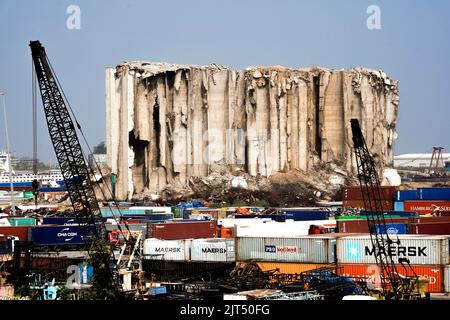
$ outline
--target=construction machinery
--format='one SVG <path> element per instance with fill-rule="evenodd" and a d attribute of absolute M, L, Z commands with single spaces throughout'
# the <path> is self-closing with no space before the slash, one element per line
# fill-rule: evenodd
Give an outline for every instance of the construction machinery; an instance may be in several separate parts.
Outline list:
<path fill-rule="evenodd" d="M 382 204 L 382 195 L 375 162 L 368 149 L 358 121 L 357 119 L 351 119 L 351 125 L 358 177 L 363 198 L 370 235 L 371 241 L 375 254 L 376 263 L 380 270 L 381 280 L 381 298 L 388 300 L 407 300 L 420 299 L 424 297 L 423 286 L 424 281 L 417 276 L 410 264 L 408 258 L 394 256 L 388 253 L 392 252 L 391 247 L 400 245 L 400 241 L 397 235 L 390 235 L 387 231 L 385 217 L 383 213 Z M 402 275 L 398 271 L 402 270 Z"/>
<path fill-rule="evenodd" d="M 74 123 L 69 112 L 70 107 L 49 61 L 44 48 L 39 41 L 31 41 L 30 45 L 35 72 L 41 95 L 44 111 L 49 133 L 73 208 L 76 217 L 83 221 L 80 226 L 83 239 L 85 239 L 90 262 L 94 268 L 93 287 L 93 299 L 119 298 L 124 290 L 130 289 L 130 279 L 134 270 L 130 271 L 133 261 L 139 257 L 140 238 L 135 238 L 130 232 L 127 236 L 121 251 L 120 256 L 116 264 L 113 247 L 109 241 L 107 231 L 103 222 L 98 203 L 90 177 L 91 171 L 87 165 Z M 74 117 L 77 128 L 81 131 L 81 127 Z M 125 281 L 121 281 L 120 276 L 126 277 Z"/>

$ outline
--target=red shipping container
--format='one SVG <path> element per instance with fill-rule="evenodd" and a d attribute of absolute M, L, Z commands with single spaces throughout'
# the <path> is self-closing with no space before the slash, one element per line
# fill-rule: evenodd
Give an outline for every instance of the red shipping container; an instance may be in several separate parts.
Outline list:
<path fill-rule="evenodd" d="M 337 269 L 339 275 L 350 277 L 356 280 L 359 278 L 366 278 L 367 282 L 378 287 L 381 287 L 381 278 L 379 269 L 377 265 L 357 264 L 340 264 Z M 437 293 L 443 292 L 444 276 L 444 267 L 436 265 L 426 266 L 417 266 L 415 265 L 411 267 L 418 276 L 429 280 L 428 288 L 428 292 Z M 399 265 L 397 267 L 397 271 L 404 276 L 406 276 L 403 266 Z M 409 276 L 413 276 L 410 272 Z"/>
<path fill-rule="evenodd" d="M 29 226 L 0 226 L 0 240 L 6 240 L 8 235 L 9 236 L 14 236 L 19 238 L 19 241 L 27 241 L 28 239 L 28 232 Z"/>
<path fill-rule="evenodd" d="M 432 201 L 405 201 L 404 204 L 404 211 L 409 211 L 416 212 L 420 214 L 427 214 L 432 213 L 436 210 L 446 211 L 450 211 L 450 201 L 434 201 L 430 200 Z"/>
<path fill-rule="evenodd" d="M 337 225 L 337 229 L 339 233 L 369 233 L 369 231 L 367 219 L 348 220 L 344 219 L 345 220 L 338 220 L 336 221 Z M 387 224 L 398 223 L 408 223 L 409 219 L 407 218 L 397 218 L 393 219 L 385 219 L 385 220 Z"/>
<path fill-rule="evenodd" d="M 365 208 L 364 201 L 362 200 L 350 200 L 344 199 L 343 202 L 343 207 L 344 209 L 351 208 L 358 208 L 363 209 Z M 381 200 L 381 202 L 382 210 L 387 211 L 392 211 L 394 208 L 394 201 L 385 200 Z M 405 211 L 407 211 L 406 208 Z"/>
<path fill-rule="evenodd" d="M 410 225 L 410 233 L 413 234 L 418 234 L 439 235 L 450 235 L 450 222 L 436 222 L 434 223 L 414 223 Z"/>
<path fill-rule="evenodd" d="M 352 187 L 348 187 L 344 190 L 343 199 L 352 200 L 361 200 L 363 199 L 363 195 L 360 186 L 350 186 Z M 398 187 L 392 186 L 383 186 L 381 187 L 380 188 L 380 199 L 393 201 L 395 199 L 395 195 L 397 188 Z M 371 189 L 369 189 L 370 195 L 373 195 Z M 375 190 L 374 197 L 377 197 L 377 193 Z"/>
<path fill-rule="evenodd" d="M 201 221 L 197 222 L 173 222 L 153 224 L 151 223 L 147 224 L 147 238 L 154 238 L 166 240 L 171 240 L 205 238 L 213 238 L 217 237 L 217 226 L 215 221 Z"/>
<path fill-rule="evenodd" d="M 410 222 L 413 223 L 441 223 L 450 222 L 450 217 L 427 217 L 421 216 L 423 217 L 418 216 L 420 217 L 416 217 L 410 218 Z"/>

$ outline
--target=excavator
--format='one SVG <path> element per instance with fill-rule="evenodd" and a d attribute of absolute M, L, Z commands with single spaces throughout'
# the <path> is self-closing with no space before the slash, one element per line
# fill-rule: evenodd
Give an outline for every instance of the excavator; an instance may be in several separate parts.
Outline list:
<path fill-rule="evenodd" d="M 415 272 L 407 258 L 389 255 L 391 246 L 400 246 L 400 240 L 397 235 L 390 235 L 386 230 L 386 220 L 382 208 L 382 198 L 381 194 L 380 181 L 377 173 L 375 161 L 371 155 L 364 139 L 358 119 L 351 119 L 352 138 L 357 167 L 357 172 L 363 198 L 372 246 L 374 250 L 376 263 L 379 269 L 381 278 L 381 292 L 376 293 L 377 298 L 388 300 L 420 300 L 425 298 L 428 280 L 420 278 Z"/>
<path fill-rule="evenodd" d="M 81 127 L 76 119 L 57 78 L 47 56 L 44 48 L 39 41 L 31 41 L 30 45 L 33 63 L 41 97 L 48 129 L 58 163 L 65 181 L 66 188 L 76 217 L 84 223 L 79 223 L 80 231 L 85 240 L 90 263 L 93 267 L 94 271 L 93 281 L 90 299 L 119 299 L 124 297 L 124 292 L 130 290 L 131 278 L 142 270 L 139 262 L 141 242 L 141 236 L 128 231 L 126 235 L 126 240 L 121 249 L 120 256 L 116 259 L 114 254 L 113 245 L 109 240 L 108 233 L 104 224 L 90 177 L 93 173 L 87 165 L 85 158 L 77 133 L 76 126 L 83 135 Z M 70 108 L 74 121 L 69 112 Z"/>

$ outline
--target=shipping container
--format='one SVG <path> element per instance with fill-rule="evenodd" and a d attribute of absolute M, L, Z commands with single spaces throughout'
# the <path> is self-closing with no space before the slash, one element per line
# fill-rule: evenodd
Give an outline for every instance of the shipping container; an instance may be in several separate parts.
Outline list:
<path fill-rule="evenodd" d="M 36 219 L 34 218 L 24 217 L 22 218 L 8 218 L 8 222 L 9 221 L 11 226 L 31 226 L 36 225 Z"/>
<path fill-rule="evenodd" d="M 410 264 L 421 265 L 444 265 L 450 263 L 449 254 L 449 236 L 423 235 L 399 235 L 400 245 L 395 243 L 389 246 L 387 254 L 393 257 L 395 262 L 399 258 L 406 258 L 410 260 Z M 375 248 L 373 246 L 369 235 L 365 236 L 354 236 L 337 238 L 337 259 L 338 263 L 347 264 L 372 264 L 376 263 L 374 255 Z"/>
<path fill-rule="evenodd" d="M 343 202 L 343 207 L 344 209 L 355 208 L 364 209 L 365 205 L 363 200 L 352 200 L 344 199 Z M 393 210 L 394 206 L 394 201 L 390 200 L 381 200 L 381 206 L 382 210 L 386 210 L 389 211 Z"/>
<path fill-rule="evenodd" d="M 395 201 L 400 202 L 406 201 L 410 201 L 419 200 L 418 191 L 416 190 L 397 190 L 396 193 L 395 197 Z"/>
<path fill-rule="evenodd" d="M 441 217 L 423 216 L 419 216 L 417 217 L 411 218 L 410 221 L 412 223 L 441 223 L 450 222 L 450 217 Z"/>
<path fill-rule="evenodd" d="M 19 238 L 19 241 L 28 241 L 28 231 L 30 227 L 28 226 L 0 226 L 0 240 L 4 241 L 9 236 L 13 236 Z"/>
<path fill-rule="evenodd" d="M 435 212 L 436 210 L 443 211 L 450 211 L 450 201 L 424 201 L 420 200 L 422 201 L 405 201 L 404 204 L 404 209 L 405 211 L 409 211 L 416 212 L 420 214 L 429 214 Z"/>
<path fill-rule="evenodd" d="M 444 269 L 444 292 L 446 293 L 450 293 L 450 267 L 448 264 Z"/>
<path fill-rule="evenodd" d="M 368 222 L 366 218 L 362 219 L 350 220 L 337 220 L 337 231 L 340 233 L 369 233 L 369 231 Z M 391 224 L 406 224 L 410 221 L 409 220 L 408 218 L 401 218 L 389 219 L 385 217 L 385 219 L 386 223 Z"/>
<path fill-rule="evenodd" d="M 236 225 L 236 237 L 284 237 L 287 235 L 293 237 L 308 235 L 312 225 L 333 229 L 333 232 L 336 227 L 336 220 L 309 220 L 305 221 L 288 221 L 284 222 L 270 221 L 266 221 L 266 222 L 247 225 Z"/>
<path fill-rule="evenodd" d="M 145 239 L 143 249 L 144 259 L 156 260 L 179 261 L 189 261 L 189 249 L 191 240 L 187 239 L 179 240 L 164 240 L 152 238 L 153 239 Z"/>
<path fill-rule="evenodd" d="M 217 225 L 222 226 L 220 227 L 231 228 L 240 225 L 248 225 L 257 223 L 261 223 L 271 221 L 271 219 L 266 218 L 262 219 L 258 218 L 249 219 L 241 218 L 223 218 L 225 219 L 220 219 L 217 221 Z"/>
<path fill-rule="evenodd" d="M 408 211 L 383 211 L 383 212 L 367 211 L 363 210 L 359 213 L 362 215 L 369 215 L 373 214 L 375 215 L 382 214 L 385 216 L 390 216 L 394 215 L 402 217 L 413 217 L 418 215 L 414 212 Z"/>
<path fill-rule="evenodd" d="M 218 231 L 220 239 L 221 238 L 234 238 L 236 234 L 236 230 L 234 227 L 228 228 L 223 227 L 219 226 L 219 231 Z"/>
<path fill-rule="evenodd" d="M 42 225 L 76 225 L 83 224 L 83 225 L 91 222 L 91 220 L 87 218 L 66 217 L 43 217 L 42 220 Z"/>
<path fill-rule="evenodd" d="M 405 223 L 388 223 L 384 225 L 374 225 L 376 233 L 381 234 L 387 234 L 391 235 L 396 234 L 407 234 L 408 229 L 408 225 Z"/>
<path fill-rule="evenodd" d="M 292 214 L 265 214 L 267 215 L 261 214 L 235 214 L 234 217 L 236 219 L 267 219 L 275 221 L 285 221 L 289 219 L 294 220 L 294 215 Z M 307 219 L 302 219 L 305 220 L 309 220 Z"/>
<path fill-rule="evenodd" d="M 81 263 L 79 264 L 80 274 L 80 284 L 92 284 L 93 280 L 94 272 L 93 266 L 86 263 Z"/>
<path fill-rule="evenodd" d="M 292 209 L 288 208 L 290 209 L 283 209 L 279 211 L 284 215 L 287 215 L 283 218 L 286 219 L 292 219 L 295 221 L 321 220 L 325 220 L 329 219 L 330 211 L 316 210 L 310 210 Z"/>
<path fill-rule="evenodd" d="M 395 201 L 394 204 L 394 211 L 404 211 L 404 202 L 402 201 Z"/>
<path fill-rule="evenodd" d="M 235 261 L 235 243 L 234 239 L 216 239 L 193 239 L 190 243 L 190 261 L 226 262 L 231 262 Z"/>
<path fill-rule="evenodd" d="M 58 226 L 52 225 L 44 225 L 38 226 L 30 227 L 29 232 L 29 239 L 36 245 L 83 245 L 89 243 L 92 239 L 92 235 L 93 227 L 82 227 L 75 225 Z"/>
<path fill-rule="evenodd" d="M 335 259 L 335 249 L 336 239 L 332 236 L 321 235 L 319 236 L 308 236 L 292 238 L 283 238 L 279 237 L 275 238 L 267 237 L 236 237 L 236 259 L 239 261 L 248 261 L 252 260 L 256 261 L 277 262 L 312 263 L 322 264 L 323 263 L 334 263 Z"/>
<path fill-rule="evenodd" d="M 266 271 L 278 269 L 278 272 L 282 274 L 298 274 L 315 269 L 329 266 L 329 264 L 317 264 L 297 263 L 293 263 L 271 262 L 265 262 L 257 261 L 255 262 L 262 271 Z"/>
<path fill-rule="evenodd" d="M 217 237 L 217 229 L 215 221 L 200 221 L 196 222 L 171 222 L 155 224 L 147 223 L 147 238 L 155 238 L 167 240 L 187 239 L 192 238 L 213 238 Z"/>
<path fill-rule="evenodd" d="M 423 222 L 419 223 L 414 223 L 410 224 L 409 233 L 414 234 L 418 234 L 439 235 L 449 235 L 450 237 L 450 222 L 432 222 L 428 223 Z"/>
<path fill-rule="evenodd" d="M 338 274 L 346 277 L 350 277 L 356 280 L 364 278 L 369 283 L 377 287 L 381 287 L 380 268 L 375 264 L 338 264 Z M 412 265 L 413 271 L 419 276 L 429 280 L 428 287 L 428 292 L 437 293 L 443 292 L 444 268 L 438 265 Z M 397 269 L 399 273 L 405 276 L 403 266 L 399 265 L 398 264 Z M 409 272 L 408 276 L 412 276 L 413 274 Z"/>
<path fill-rule="evenodd" d="M 367 220 L 367 216 L 365 214 L 364 216 L 360 215 L 356 215 L 354 216 L 336 216 L 335 219 L 338 220 Z M 387 219 L 395 219 L 402 218 L 398 215 L 384 215 L 384 218 Z"/>
<path fill-rule="evenodd" d="M 343 196 L 344 201 L 345 200 L 360 200 L 364 199 L 363 196 L 360 186 L 353 186 L 345 188 Z M 381 186 L 380 189 L 380 199 L 392 201 L 395 197 L 397 187 L 393 186 Z M 378 194 L 375 189 L 374 192 L 375 196 L 375 198 Z M 367 190 L 372 194 L 372 190 L 371 189 Z"/>
<path fill-rule="evenodd" d="M 436 188 L 418 188 L 419 199 L 422 200 L 449 200 L 450 202 L 450 188 L 438 187 L 434 187 Z"/>

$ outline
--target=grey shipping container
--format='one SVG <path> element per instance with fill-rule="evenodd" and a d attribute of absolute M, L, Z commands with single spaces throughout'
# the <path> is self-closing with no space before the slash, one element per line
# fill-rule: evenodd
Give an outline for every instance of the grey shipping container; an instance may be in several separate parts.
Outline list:
<path fill-rule="evenodd" d="M 411 265 L 444 265 L 449 264 L 449 236 L 412 235 L 399 235 L 400 244 L 393 244 L 386 248 L 387 254 L 394 258 L 394 262 L 400 258 L 405 258 L 409 259 Z M 375 252 L 369 235 L 365 236 L 344 237 L 337 239 L 337 262 L 344 264 L 375 264 Z M 394 240 L 398 237 L 390 236 Z"/>
<path fill-rule="evenodd" d="M 190 247 L 190 260 L 193 261 L 226 262 L 231 262 L 235 261 L 235 238 L 213 238 L 211 239 L 192 239 Z"/>
<path fill-rule="evenodd" d="M 311 263 L 335 263 L 335 250 L 336 240 L 334 236 L 305 236 L 303 237 L 288 238 L 274 237 L 240 237 L 236 238 L 236 259 L 239 261 L 246 261 L 253 260 L 257 261 L 276 262 Z"/>

